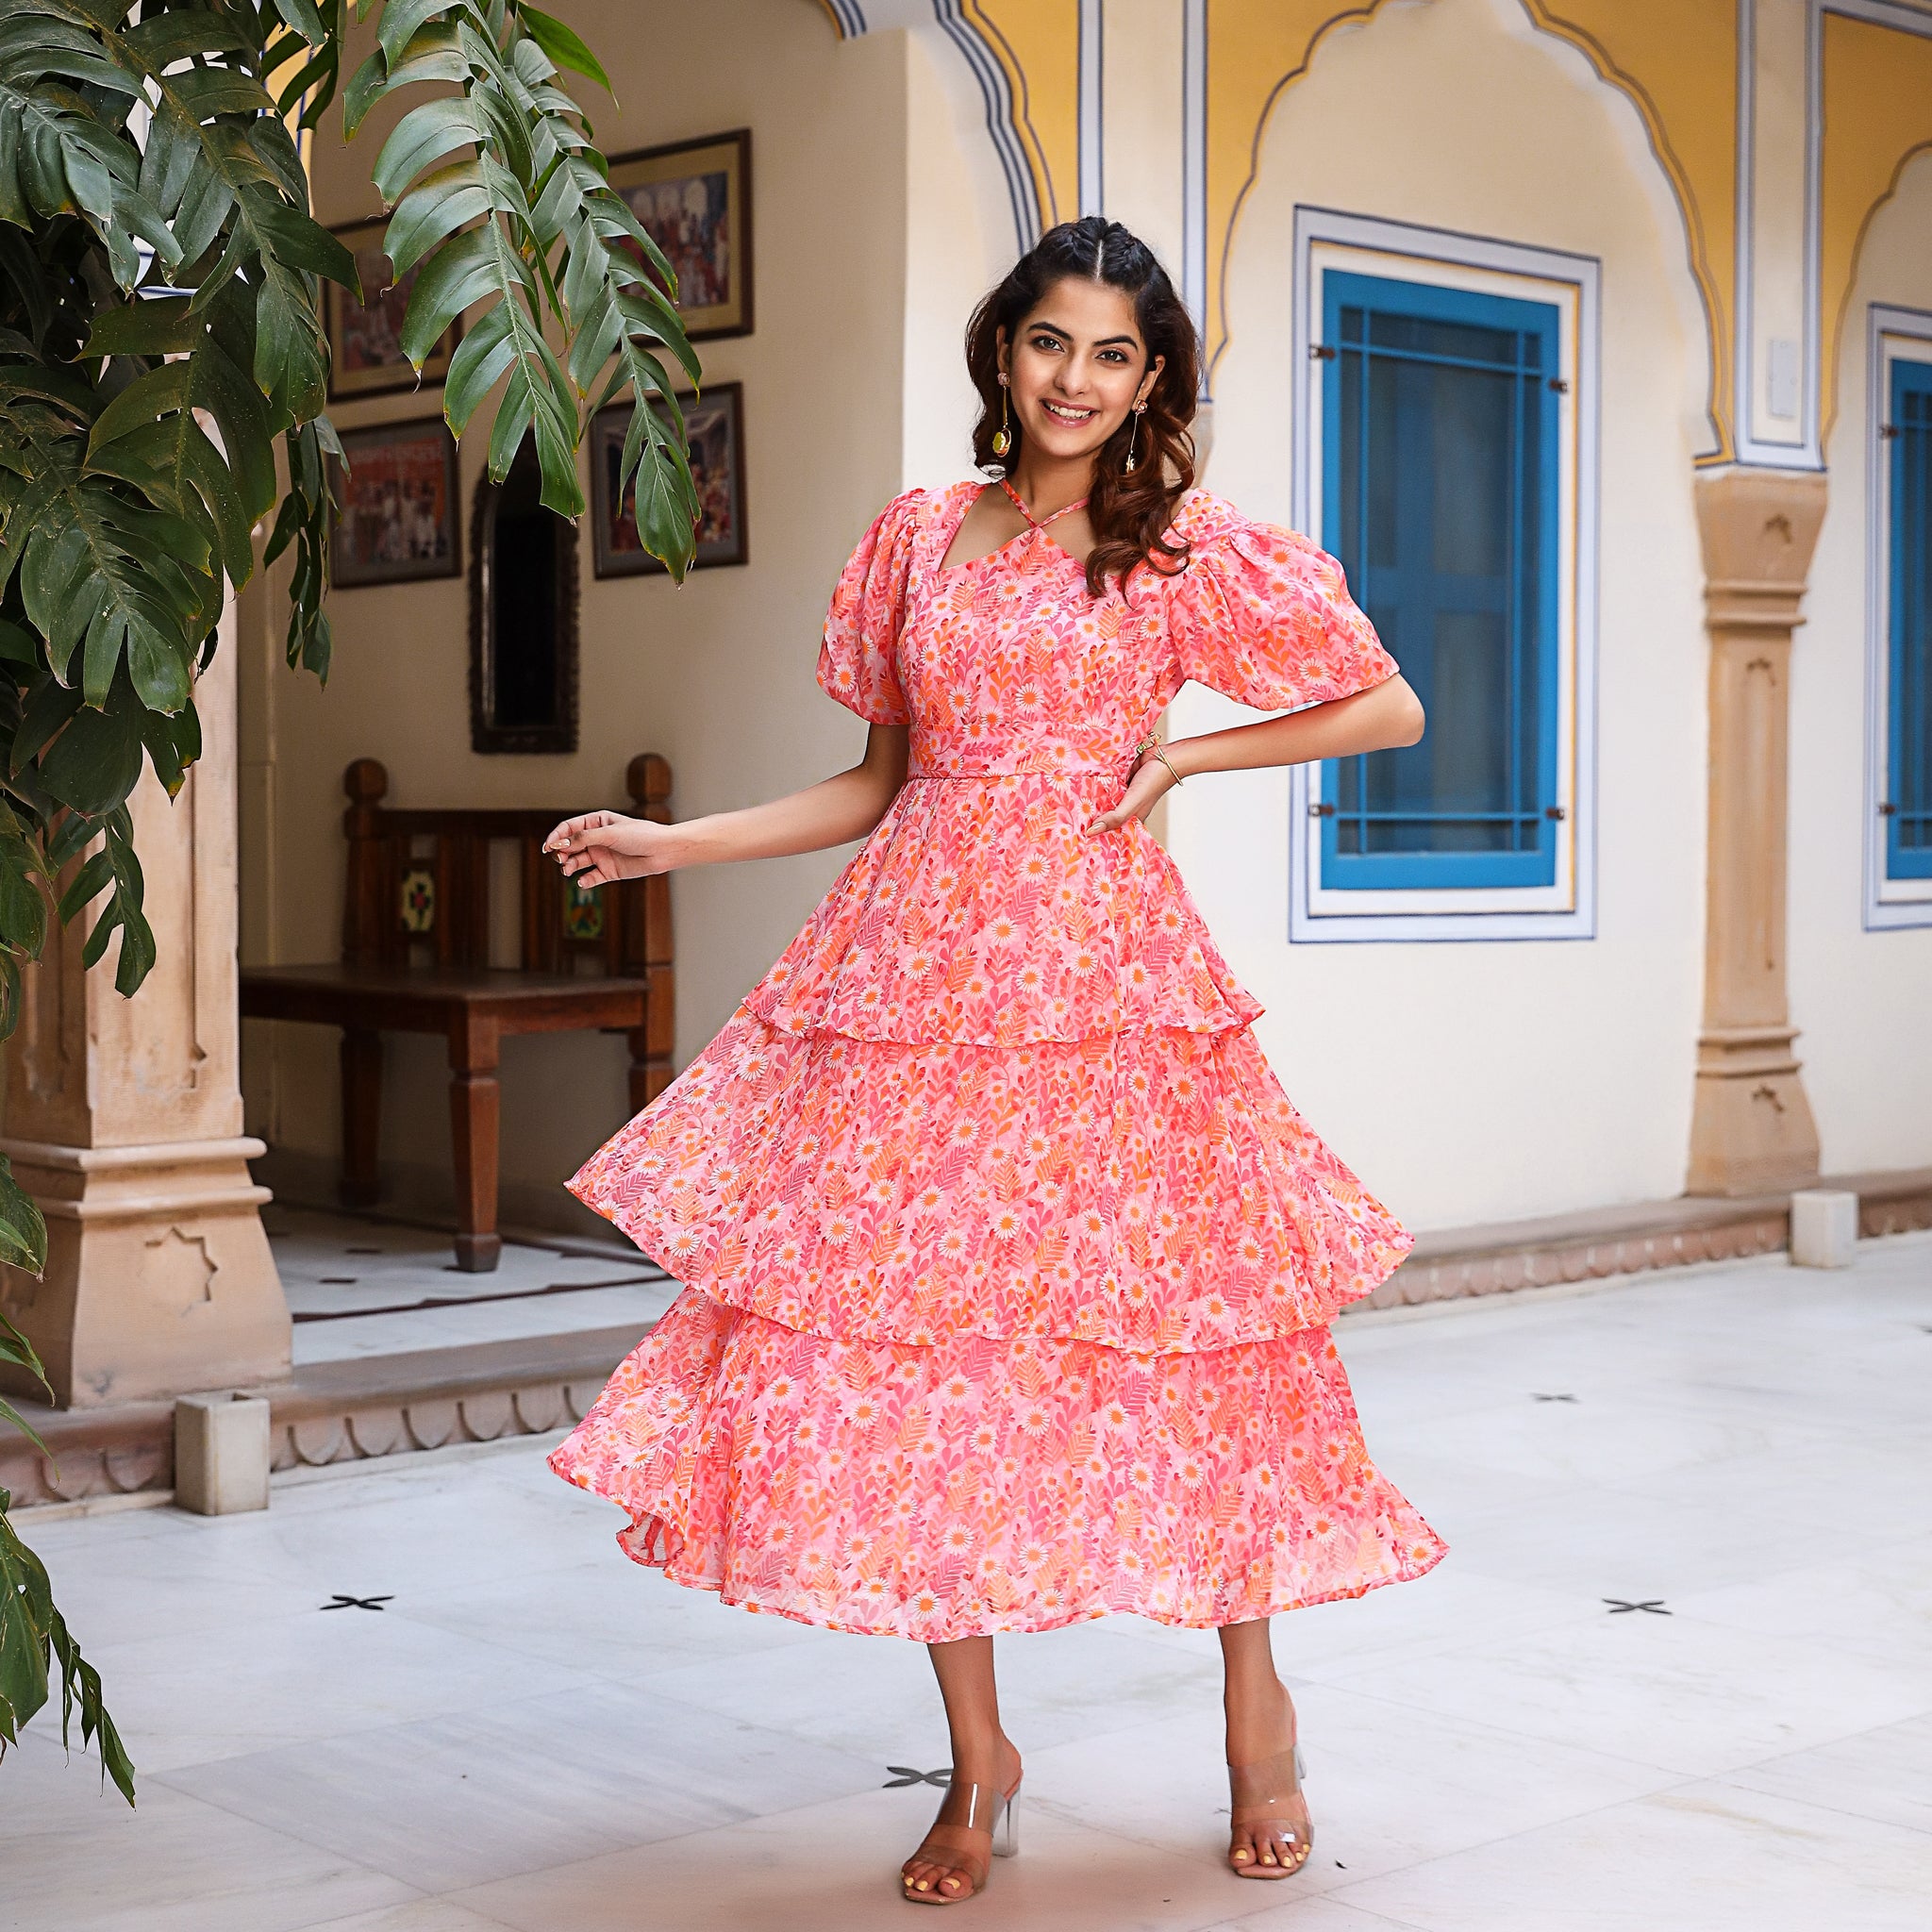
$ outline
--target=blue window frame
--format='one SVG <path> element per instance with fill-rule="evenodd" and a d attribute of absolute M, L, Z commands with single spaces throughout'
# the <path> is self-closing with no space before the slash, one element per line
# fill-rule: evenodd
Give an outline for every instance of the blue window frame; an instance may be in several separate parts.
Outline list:
<path fill-rule="evenodd" d="M 1324 545 L 1342 562 L 1352 589 L 1425 707 L 1430 724 L 1420 744 L 1325 762 L 1321 788 L 1321 876 L 1324 887 L 1364 890 L 1517 888 L 1552 885 L 1557 867 L 1560 317 L 1557 306 L 1333 270 L 1324 272 Z"/>
<path fill-rule="evenodd" d="M 1888 876 L 1902 879 L 1932 878 L 1932 363 L 1901 359 L 1891 361 L 1890 408 L 1890 557 L 1886 829 Z"/>

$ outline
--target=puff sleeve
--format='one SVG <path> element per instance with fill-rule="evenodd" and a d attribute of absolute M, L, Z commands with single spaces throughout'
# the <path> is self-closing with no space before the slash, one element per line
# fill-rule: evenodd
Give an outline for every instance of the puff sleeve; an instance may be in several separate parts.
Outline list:
<path fill-rule="evenodd" d="M 1253 521 L 1229 510 L 1195 539 L 1190 562 L 1175 582 L 1169 625 L 1183 675 L 1256 708 L 1282 711 L 1343 697 L 1387 680 L 1398 668 L 1349 592 L 1341 563 L 1305 537 L 1280 526 Z"/>
<path fill-rule="evenodd" d="M 841 572 L 830 602 L 816 669 L 817 683 L 830 696 L 872 724 L 908 724 L 910 717 L 895 667 L 895 646 L 904 619 L 908 575 L 924 491 L 912 490 L 893 499 L 874 520 Z"/>

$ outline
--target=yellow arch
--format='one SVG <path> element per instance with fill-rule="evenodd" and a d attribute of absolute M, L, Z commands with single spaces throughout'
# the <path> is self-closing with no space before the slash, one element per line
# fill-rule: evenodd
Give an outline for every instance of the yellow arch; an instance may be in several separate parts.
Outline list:
<path fill-rule="evenodd" d="M 1004 70 L 1012 100 L 1012 125 L 1032 174 L 1039 223 L 1042 229 L 1077 212 L 1079 31 L 1077 0 L 961 0 L 961 13 Z"/>
<path fill-rule="evenodd" d="M 967 53 L 991 116 L 998 119 L 993 141 L 1011 190 L 1023 195 L 1040 230 L 1076 211 L 1079 139 L 1079 0 L 957 0 L 956 20 L 936 22 L 958 42 L 960 28 L 978 44 Z M 815 1 L 839 39 L 850 38 L 848 22 L 832 0 Z M 990 61 L 1004 82 L 1004 102 L 983 64 Z M 1013 163 L 1016 155 L 1027 185 L 1023 192 Z"/>
<path fill-rule="evenodd" d="M 1686 8 L 1680 0 L 1521 0 L 1535 26 L 1578 48 L 1603 80 L 1624 92 L 1636 106 L 1683 218 L 1689 264 L 1706 311 L 1710 360 L 1709 413 L 1718 443 L 1700 462 L 1731 459 L 1730 343 L 1735 260 L 1737 40 L 1734 11 L 1726 7 Z M 1321 42 L 1335 29 L 1370 21 L 1384 0 L 1337 8 L 1332 0 L 1273 0 L 1273 4 L 1216 7 L 1209 47 L 1208 232 L 1224 237 L 1218 258 L 1210 266 L 1208 368 L 1211 372 L 1227 344 L 1226 270 L 1241 207 L 1257 176 L 1265 125 L 1285 92 L 1306 75 Z"/>
<path fill-rule="evenodd" d="M 1824 22 L 1823 94 L 1824 121 L 1820 213 L 1821 302 L 1826 323 L 1823 368 L 1823 436 L 1828 436 L 1837 415 L 1840 364 L 1863 245 L 1875 215 L 1896 192 L 1904 171 L 1916 156 L 1932 148 L 1932 40 L 1852 17 L 1827 14 Z"/>

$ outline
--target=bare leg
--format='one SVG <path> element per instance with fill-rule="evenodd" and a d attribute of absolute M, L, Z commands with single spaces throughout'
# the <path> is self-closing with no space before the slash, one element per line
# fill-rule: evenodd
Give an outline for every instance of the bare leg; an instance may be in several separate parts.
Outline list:
<path fill-rule="evenodd" d="M 1002 1793 L 1011 1787 L 1021 1769 L 1020 1754 L 1002 1730 L 998 1713 L 992 1640 L 989 1635 L 927 1644 L 944 1703 L 951 1740 L 953 1782 L 934 1823 L 963 1825 L 966 1819 L 966 1788 L 973 1783 L 995 1786 Z M 915 1854 L 902 1867 L 908 1890 L 935 1891 L 944 1897 L 968 1895 L 973 1880 L 955 1865 Z"/>
<path fill-rule="evenodd" d="M 1296 1738 L 1293 1703 L 1277 1674 L 1272 1655 L 1269 1619 L 1263 1618 L 1219 1627 L 1224 1668 L 1224 1702 L 1227 1762 L 1238 1765 L 1254 1764 L 1291 1748 Z M 1297 1870 L 1307 1855 L 1309 1825 L 1305 1803 L 1297 1796 L 1282 1808 L 1298 1840 L 1291 1846 L 1280 1832 L 1241 1824 L 1232 1826 L 1229 1860 L 1238 1866 L 1257 1864 L 1261 1869 Z"/>

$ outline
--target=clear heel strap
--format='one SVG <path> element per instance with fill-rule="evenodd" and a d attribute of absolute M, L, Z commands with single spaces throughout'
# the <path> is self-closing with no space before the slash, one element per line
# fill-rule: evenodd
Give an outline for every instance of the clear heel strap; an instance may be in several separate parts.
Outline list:
<path fill-rule="evenodd" d="M 1017 1807 L 1018 1786 L 1003 1800 L 993 1830 L 992 1852 L 996 1857 L 1011 1857 L 1017 1854 Z"/>

